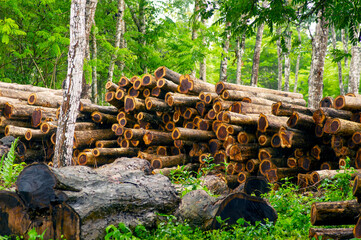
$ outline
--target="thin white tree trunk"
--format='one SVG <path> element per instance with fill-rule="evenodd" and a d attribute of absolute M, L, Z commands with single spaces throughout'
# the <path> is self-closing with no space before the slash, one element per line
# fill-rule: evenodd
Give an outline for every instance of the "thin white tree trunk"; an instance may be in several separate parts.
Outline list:
<path fill-rule="evenodd" d="M 91 84 L 92 90 L 92 102 L 96 103 L 98 102 L 98 98 L 97 73 L 97 42 L 96 35 L 95 22 L 94 24 L 94 28 L 92 32 L 92 49 L 91 47 L 92 53 L 92 59 L 93 63 L 92 68 L 92 86 Z"/>
<path fill-rule="evenodd" d="M 351 56 L 350 67 L 349 77 L 348 92 L 351 93 L 358 93 L 359 91 L 360 74 L 361 68 L 361 48 L 360 43 L 357 43 L 352 45 L 351 52 L 352 58 Z"/>
<path fill-rule="evenodd" d="M 285 65 L 284 72 L 285 78 L 284 91 L 289 91 L 289 87 L 290 71 L 290 53 L 292 45 L 291 44 L 291 39 L 292 33 L 291 31 L 287 31 L 286 41 L 286 45 L 287 51 L 285 54 Z"/>
<path fill-rule="evenodd" d="M 206 81 L 206 69 L 207 71 L 206 62 L 206 57 L 203 57 L 202 61 L 200 63 L 200 74 L 199 72 L 200 77 L 199 78 L 204 81 Z M 203 31 L 202 34 L 202 43 L 205 47 L 206 45 L 206 40 L 203 34 Z M 205 19 L 202 19 L 202 23 L 204 26 L 205 22 Z"/>
<path fill-rule="evenodd" d="M 298 92 L 297 91 L 298 80 L 299 68 L 301 57 L 301 51 L 302 47 L 300 46 L 302 46 L 301 41 L 301 34 L 300 29 L 301 28 L 297 27 L 298 37 L 299 45 L 300 43 L 298 50 L 299 50 L 296 63 L 295 75 L 294 92 Z"/>
<path fill-rule="evenodd" d="M 231 22 L 227 22 L 225 32 L 226 30 L 226 36 L 224 40 L 223 46 L 222 57 L 220 65 L 220 81 L 227 81 L 227 76 L 228 58 L 228 54 L 230 42 L 230 32 L 229 27 L 231 26 Z"/>
<path fill-rule="evenodd" d="M 117 21 L 116 25 L 116 29 L 115 44 L 114 46 L 115 50 L 112 55 L 108 70 L 108 77 L 107 81 L 111 81 L 113 80 L 114 70 L 115 60 L 117 57 L 117 53 L 119 49 L 120 45 L 120 42 L 123 42 L 123 39 L 120 38 L 125 35 L 122 33 L 123 25 L 123 18 L 125 6 L 124 0 L 118 0 L 118 8 L 117 6 L 118 12 Z"/>
<path fill-rule="evenodd" d="M 308 103 L 309 107 L 315 109 L 319 107 L 319 103 L 323 96 L 323 81 L 324 65 L 327 48 L 328 31 L 328 21 L 326 21 L 324 17 L 321 16 L 321 11 L 318 15 L 319 18 L 316 27 L 316 31 L 315 36 L 312 43 L 312 58 L 311 69 L 309 77 L 309 94 Z"/>
<path fill-rule="evenodd" d="M 86 39 L 85 14 L 86 0 L 72 0 L 70 16 L 70 43 L 68 55 L 68 66 L 67 77 L 64 83 L 64 89 L 63 102 L 60 109 L 54 154 L 53 162 L 55 167 L 67 166 L 73 164 L 72 159 L 73 145 L 75 124 L 78 113 L 82 88 L 83 65 L 84 61 L 86 46 Z"/>
<path fill-rule="evenodd" d="M 276 43 L 277 44 L 277 48 L 278 64 L 278 90 L 282 90 L 282 76 L 283 76 L 282 72 L 283 67 L 282 54 L 281 40 L 280 35 L 279 37 Z M 281 34 L 281 28 L 278 28 L 277 30 L 277 34 L 279 35 Z"/>
<path fill-rule="evenodd" d="M 242 84 L 242 58 L 244 53 L 245 45 L 245 34 L 242 34 L 242 38 L 240 39 L 238 36 L 236 44 L 237 47 L 236 52 L 237 63 L 236 78 L 236 83 L 238 84 Z"/>
<path fill-rule="evenodd" d="M 345 29 L 342 29 L 341 32 L 341 40 L 343 44 L 343 48 L 345 53 L 347 54 L 348 52 L 348 35 L 345 31 Z M 348 58 L 346 55 L 344 59 L 345 63 L 345 68 L 348 68 Z"/>
<path fill-rule="evenodd" d="M 340 95 L 344 95 L 345 94 L 343 85 L 342 72 L 342 68 L 341 61 L 339 61 L 337 62 L 338 70 L 338 77 L 339 83 Z M 335 27 L 333 24 L 331 27 L 331 31 L 332 41 L 333 49 L 335 49 L 336 51 L 337 47 L 336 34 Z"/>
<path fill-rule="evenodd" d="M 264 24 L 262 23 L 258 28 L 256 37 L 256 41 L 254 51 L 253 62 L 252 69 L 251 82 L 251 86 L 257 87 L 255 86 L 257 86 L 259 70 L 260 59 L 262 40 L 264 28 Z"/>

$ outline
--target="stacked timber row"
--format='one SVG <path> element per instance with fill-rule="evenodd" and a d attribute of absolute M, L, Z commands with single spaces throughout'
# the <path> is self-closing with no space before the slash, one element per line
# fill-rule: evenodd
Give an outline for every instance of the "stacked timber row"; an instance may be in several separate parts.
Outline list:
<path fill-rule="evenodd" d="M 339 96 L 334 99 L 330 97 L 326 97 L 321 100 L 319 109 L 315 110 L 312 116 L 315 127 L 315 135 L 322 142 L 319 144 L 314 146 L 311 150 L 310 155 L 321 163 L 320 168 L 322 170 L 332 170 L 339 169 L 347 165 L 347 158 L 351 159 L 349 160 L 348 165 L 357 169 L 361 169 L 361 150 L 360 146 L 361 142 L 361 99 L 359 95 L 349 94 L 343 96 Z M 315 171 L 307 174 L 300 174 L 298 177 L 298 181 L 304 186 L 313 185 L 326 178 L 331 179 L 338 173 L 335 171 Z"/>
<path fill-rule="evenodd" d="M 17 151 L 18 161 L 32 162 L 37 161 L 51 162 L 54 151 L 55 138 L 59 108 L 62 102 L 62 90 L 56 90 L 34 86 L 0 82 L 0 132 L 1 136 L 18 137 L 20 140 L 17 146 Z M 81 99 L 80 110 L 75 128 L 75 149 L 74 153 L 77 154 L 93 142 L 100 139 L 115 139 L 114 135 L 112 131 L 108 130 L 111 125 L 106 122 L 94 123 L 91 116 L 95 112 L 99 112 L 102 114 L 117 114 L 118 109 L 112 106 L 100 106 L 93 104 L 88 99 Z M 4 141 L 8 142 L 11 138 L 5 138 Z M 76 157 L 74 157 L 74 164 L 76 164 Z"/>
<path fill-rule="evenodd" d="M 353 200 L 334 202 L 321 202 L 313 203 L 311 209 L 311 221 L 312 225 L 317 226 L 321 226 L 330 225 L 334 226 L 347 225 L 353 225 L 348 228 L 311 228 L 309 231 L 309 236 L 311 240 L 312 238 L 319 239 L 344 239 L 361 238 L 361 219 L 360 215 L 361 211 L 361 170 L 351 172 L 354 179 L 353 184 L 353 195 L 357 198 Z"/>

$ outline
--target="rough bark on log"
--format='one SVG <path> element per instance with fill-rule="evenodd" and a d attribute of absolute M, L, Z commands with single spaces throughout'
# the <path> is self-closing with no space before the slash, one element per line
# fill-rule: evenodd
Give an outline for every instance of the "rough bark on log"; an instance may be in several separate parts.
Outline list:
<path fill-rule="evenodd" d="M 41 164 L 31 165 L 25 168 L 18 178 L 17 187 L 19 194 L 6 192 L 0 192 L 0 204 L 4 218 L 1 218 L 0 230 L 5 228 L 6 232 L 0 232 L 1 235 L 6 234 L 25 235 L 26 231 L 34 227 L 38 232 L 42 232 L 48 227 L 43 239 L 60 239 L 62 233 L 66 239 L 98 239 L 103 238 L 105 234 L 104 229 L 111 224 L 117 225 L 120 221 L 133 228 L 140 223 L 148 227 L 154 226 L 157 218 L 156 212 L 172 214 L 178 206 L 179 197 L 171 183 L 164 175 L 151 175 L 151 169 L 149 164 L 146 160 L 121 158 L 114 163 L 95 170 L 87 167 L 79 166 L 56 169 Z M 58 194 L 57 189 L 64 190 L 63 194 Z M 108 194 L 111 189 L 118 194 Z M 68 197 L 67 201 L 64 192 Z"/>
<path fill-rule="evenodd" d="M 270 222 L 275 222 L 277 219 L 277 214 L 273 208 L 260 198 L 248 196 L 247 194 L 241 193 L 233 193 L 226 196 L 220 197 L 217 199 L 211 197 L 203 190 L 196 190 L 188 193 L 184 196 L 176 214 L 181 220 L 186 220 L 190 225 L 200 227 L 203 229 L 217 229 L 221 227 L 219 223 L 216 220 L 216 216 L 220 216 L 223 220 L 227 219 L 226 222 L 228 225 L 235 224 L 239 218 L 243 218 L 253 224 L 257 221 L 265 222 L 264 218 L 268 218 Z"/>
<path fill-rule="evenodd" d="M 314 228 L 310 228 L 309 233 L 309 239 L 316 239 L 320 240 L 333 239 L 337 240 L 346 239 L 350 239 L 354 238 L 353 229 L 354 228 L 317 228 L 319 229 Z"/>
<path fill-rule="evenodd" d="M 162 78 L 165 78 L 172 81 L 177 84 L 181 83 L 180 82 L 179 80 L 181 76 L 182 75 L 178 73 L 171 70 L 164 66 L 157 68 L 154 73 L 155 78 L 158 80 Z"/>

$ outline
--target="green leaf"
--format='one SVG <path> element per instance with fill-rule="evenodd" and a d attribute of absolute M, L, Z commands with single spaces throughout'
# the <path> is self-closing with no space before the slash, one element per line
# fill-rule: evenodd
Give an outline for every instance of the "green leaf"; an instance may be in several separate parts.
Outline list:
<path fill-rule="evenodd" d="M 5 34 L 3 34 L 2 39 L 2 43 L 8 44 L 9 42 L 9 36 Z"/>

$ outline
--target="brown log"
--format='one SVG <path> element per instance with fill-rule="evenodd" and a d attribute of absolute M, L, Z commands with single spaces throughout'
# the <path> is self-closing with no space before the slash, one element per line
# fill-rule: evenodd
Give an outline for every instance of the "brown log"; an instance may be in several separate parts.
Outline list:
<path fill-rule="evenodd" d="M 258 145 L 256 144 L 243 145 L 237 144 L 231 144 L 233 145 L 229 145 L 226 149 L 226 154 L 231 160 L 244 162 L 247 160 L 254 158 L 258 157 L 257 156 Z"/>
<path fill-rule="evenodd" d="M 320 167 L 320 170 L 330 170 L 337 169 L 339 168 L 339 164 L 336 162 L 323 162 Z"/>
<path fill-rule="evenodd" d="M 251 172 L 257 172 L 259 168 L 259 166 L 261 162 L 257 159 L 251 159 L 249 160 L 248 160 L 246 164 L 246 168 L 247 172 L 253 173 Z"/>
<path fill-rule="evenodd" d="M 180 86 L 172 81 L 168 80 L 164 78 L 160 78 L 162 79 L 158 79 L 157 83 L 157 87 L 161 89 L 163 89 L 170 92 L 177 92 L 178 86 Z"/>
<path fill-rule="evenodd" d="M 109 125 L 119 122 L 117 120 L 117 117 L 115 115 L 107 114 L 99 112 L 93 112 L 91 115 L 92 120 L 96 123 L 104 124 Z"/>
<path fill-rule="evenodd" d="M 25 134 L 25 138 L 27 141 L 34 140 L 41 140 L 49 134 L 44 134 L 41 130 L 37 129 L 28 129 Z"/>
<path fill-rule="evenodd" d="M 123 100 L 119 100 L 114 96 L 116 96 L 116 92 L 114 91 L 110 91 L 105 94 L 105 101 L 112 105 L 113 106 L 119 109 L 121 109 L 124 105 L 124 104 Z"/>
<path fill-rule="evenodd" d="M 140 79 L 136 79 L 133 83 L 133 86 L 134 90 L 140 91 L 138 90 L 143 90 L 144 88 L 142 85 L 142 79 L 138 78 Z"/>
<path fill-rule="evenodd" d="M 266 177 L 269 182 L 273 183 L 285 178 L 294 177 L 299 173 L 299 170 L 294 168 L 278 168 L 276 169 L 271 169 L 266 172 Z"/>
<path fill-rule="evenodd" d="M 352 192 L 355 197 L 357 198 L 358 202 L 360 202 L 361 198 L 361 176 L 356 176 L 354 179 L 353 184 L 353 188 Z"/>
<path fill-rule="evenodd" d="M 355 132 L 360 131 L 361 131 L 361 123 L 358 123 L 342 119 L 336 118 L 335 118 L 331 120 L 329 127 L 324 129 L 325 133 L 342 135 L 343 136 L 352 136 Z"/>
<path fill-rule="evenodd" d="M 124 102 L 124 109 L 126 113 L 132 111 L 136 110 L 139 111 L 144 111 L 146 108 L 144 100 L 137 98 L 129 96 L 126 96 Z"/>
<path fill-rule="evenodd" d="M 360 97 L 343 96 L 341 95 L 337 97 L 336 97 L 334 101 L 333 107 L 336 109 L 351 110 L 351 111 L 356 110 L 356 111 L 361 109 Z"/>
<path fill-rule="evenodd" d="M 92 146 L 95 142 L 95 141 L 102 140 L 113 140 L 117 138 L 117 137 L 113 132 L 111 129 L 100 129 L 98 130 L 76 131 L 75 132 L 74 148 L 75 147 L 79 148 L 84 147 L 88 147 Z"/>
<path fill-rule="evenodd" d="M 152 88 L 156 86 L 157 85 L 157 81 L 155 77 L 153 75 L 149 74 L 145 74 L 142 78 L 141 80 L 142 86 L 144 86 L 148 88 Z"/>
<path fill-rule="evenodd" d="M 8 125 L 11 125 L 15 126 L 28 128 L 32 127 L 30 122 L 27 121 L 15 120 L 8 119 L 3 116 L 0 116 L 0 127 L 4 128 Z"/>
<path fill-rule="evenodd" d="M 41 87 L 29 85 L 25 85 L 14 83 L 0 82 L 0 88 L 3 89 L 9 89 L 25 91 L 30 93 L 35 92 L 50 92 L 56 95 L 58 95 L 62 96 L 63 94 L 62 90 L 58 90 Z"/>
<path fill-rule="evenodd" d="M 287 167 L 292 168 L 297 168 L 298 166 L 298 160 L 295 158 L 291 158 L 293 157 L 287 159 Z"/>
<path fill-rule="evenodd" d="M 287 122 L 288 118 L 286 117 L 282 117 L 271 115 L 266 115 L 262 113 L 261 113 L 259 118 L 258 121 L 258 125 L 257 130 L 259 130 L 261 132 L 265 132 L 271 130 L 277 130 L 282 127 L 287 127 Z"/>
<path fill-rule="evenodd" d="M 268 93 L 282 96 L 296 98 L 303 98 L 303 95 L 299 93 L 296 93 L 286 92 L 270 89 L 254 87 L 241 85 L 224 82 L 218 82 L 215 87 L 215 89 L 216 93 L 220 95 L 224 90 L 231 90 L 246 91 L 254 93 L 258 93 L 260 92 L 264 93 Z"/>
<path fill-rule="evenodd" d="M 19 127 L 11 125 L 7 125 L 4 132 L 5 136 L 12 136 L 16 138 L 19 137 L 21 139 L 25 139 L 25 135 L 27 131 L 30 128 Z"/>
<path fill-rule="evenodd" d="M 308 156 L 303 156 L 297 160 L 298 162 L 298 166 L 306 171 L 309 171 L 315 169 L 320 166 L 320 162 L 313 158 L 314 157 Z"/>
<path fill-rule="evenodd" d="M 319 104 L 319 107 L 326 107 L 328 108 L 333 107 L 334 101 L 333 97 L 328 96 L 323 98 L 322 99 Z"/>
<path fill-rule="evenodd" d="M 321 137 L 324 135 L 324 128 L 322 124 L 316 124 L 315 129 L 315 136 L 320 138 Z"/>
<path fill-rule="evenodd" d="M 134 129 L 128 128 L 130 129 L 125 130 L 124 134 L 123 134 L 125 139 L 130 140 L 142 140 L 147 130 L 145 129 L 139 128 L 141 129 Z"/>
<path fill-rule="evenodd" d="M 243 171 L 241 172 L 237 175 L 237 181 L 241 184 L 246 182 L 246 180 L 250 175 L 250 173 L 248 172 Z"/>
<path fill-rule="evenodd" d="M 257 140 L 257 138 L 255 134 L 251 134 L 246 132 L 239 132 L 237 136 L 237 140 L 240 144 L 244 144 L 245 145 L 251 143 L 255 143 Z"/>
<path fill-rule="evenodd" d="M 131 97 L 140 97 L 140 91 L 139 91 L 135 89 L 133 88 L 135 87 L 132 87 L 128 89 L 127 95 Z"/>
<path fill-rule="evenodd" d="M 146 88 L 142 91 L 142 94 L 145 99 L 146 98 L 151 96 L 151 92 L 150 89 Z"/>
<path fill-rule="evenodd" d="M 312 116 L 314 110 L 306 107 L 295 105 L 289 104 L 282 102 L 278 102 L 272 105 L 272 114 L 279 116 L 291 116 L 293 112 L 296 112 L 311 116 Z"/>
<path fill-rule="evenodd" d="M 56 113 L 55 115 L 54 112 L 51 111 L 49 112 L 41 108 L 37 108 L 32 112 L 31 117 L 31 126 L 35 128 L 40 126 L 42 122 L 49 121 L 53 121 L 57 119 Z"/>
<path fill-rule="evenodd" d="M 157 111 L 168 112 L 172 110 L 172 108 L 163 100 L 157 98 L 151 97 L 147 97 L 145 100 L 146 109 L 152 111 Z"/>
<path fill-rule="evenodd" d="M 118 85 L 110 81 L 108 81 L 105 85 L 105 89 L 108 91 L 113 91 L 115 92 L 118 87 Z"/>
<path fill-rule="evenodd" d="M 205 103 L 203 102 L 197 102 L 195 107 L 197 110 L 200 116 L 205 116 L 206 114 L 209 110 L 209 109 Z"/>
<path fill-rule="evenodd" d="M 166 94 L 166 90 L 156 87 L 155 87 L 151 89 L 151 96 L 156 97 L 162 99 L 164 98 Z"/>
<path fill-rule="evenodd" d="M 193 141 L 178 140 L 174 140 L 174 146 L 177 148 L 181 149 L 185 147 L 186 146 L 191 146 L 193 145 Z"/>
<path fill-rule="evenodd" d="M 124 76 L 122 76 L 119 81 L 118 84 L 120 87 L 125 87 L 123 88 L 127 87 L 131 87 L 132 85 L 132 84 L 128 78 Z"/>
<path fill-rule="evenodd" d="M 245 125 L 256 126 L 258 122 L 259 116 L 258 114 L 240 114 L 228 111 L 225 111 L 221 120 L 227 123 L 238 125 Z"/>
<path fill-rule="evenodd" d="M 270 147 L 271 145 L 271 140 L 272 138 L 266 135 L 260 135 L 258 138 L 258 144 L 259 142 L 260 146 L 265 147 Z"/>
<path fill-rule="evenodd" d="M 187 120 L 194 118 L 194 116 L 197 116 L 198 115 L 198 111 L 197 110 L 193 108 L 187 107 L 186 110 L 183 115 L 183 118 Z"/>
<path fill-rule="evenodd" d="M 313 117 L 314 122 L 317 124 L 321 124 L 325 121 L 327 117 L 334 118 L 341 118 L 347 120 L 351 120 L 352 116 L 352 112 L 344 110 L 337 110 L 333 108 L 327 108 L 323 107 L 323 108 L 318 109 L 314 112 Z"/>
<path fill-rule="evenodd" d="M 203 102 L 207 104 L 211 104 L 213 100 L 217 97 L 219 97 L 217 96 L 219 95 L 214 92 L 201 92 L 199 96 L 203 93 L 204 93 L 204 100 L 202 100 Z"/>
<path fill-rule="evenodd" d="M 311 222 L 314 226 L 329 225 L 343 225 L 356 224 L 360 213 L 361 209 L 360 205 L 358 204 L 356 200 L 348 200 L 350 201 L 330 202 L 317 202 L 312 204 L 311 209 Z"/>
<path fill-rule="evenodd" d="M 99 140 L 95 142 L 95 147 L 98 148 L 110 148 L 119 146 L 117 140 Z"/>
<path fill-rule="evenodd" d="M 172 133 L 172 138 L 175 140 L 179 139 L 182 140 L 193 140 L 204 141 L 208 141 L 211 139 L 216 137 L 216 135 L 211 131 L 206 131 L 191 129 L 179 128 L 175 128 Z"/>
<path fill-rule="evenodd" d="M 4 110 L 3 112 L 4 116 L 8 119 L 29 119 L 32 115 L 33 111 L 40 109 L 55 118 L 54 119 L 55 121 L 56 113 L 56 109 L 52 108 L 48 108 L 42 107 L 40 108 L 36 106 L 26 105 L 18 104 L 20 105 L 5 104 Z"/>
<path fill-rule="evenodd" d="M 96 111 L 108 114 L 114 114 L 114 115 L 118 113 L 119 109 L 113 106 L 102 106 L 95 104 L 82 102 L 81 105 L 81 110 L 79 110 L 83 113 L 91 113 Z M 120 107 L 123 108 L 123 105 Z"/>
<path fill-rule="evenodd" d="M 213 121 L 212 120 L 200 119 L 197 124 L 198 129 L 201 130 L 206 131 L 210 129 Z"/>
<path fill-rule="evenodd" d="M 143 140 L 146 145 L 168 145 L 173 144 L 173 142 L 172 133 L 168 132 L 159 131 L 153 130 L 147 130 L 145 134 L 144 135 Z"/>
<path fill-rule="evenodd" d="M 145 112 L 139 112 L 137 115 L 137 120 L 140 121 L 148 122 L 154 124 L 159 124 L 159 123 L 161 120 L 161 118 L 153 114 L 152 114 Z"/>
<path fill-rule="evenodd" d="M 214 110 L 212 109 L 210 110 L 209 110 L 206 116 L 208 119 L 214 120 L 216 118 L 216 114 Z"/>
<path fill-rule="evenodd" d="M 271 106 L 276 102 L 274 101 L 272 101 L 267 99 L 255 97 L 245 97 L 247 98 L 243 98 L 242 101 L 243 102 L 251 103 L 260 105 Z"/>
<path fill-rule="evenodd" d="M 122 156 L 132 157 L 137 156 L 138 152 L 139 152 L 139 148 L 95 148 L 93 149 L 92 150 L 92 154 L 96 157 L 124 157 Z"/>
<path fill-rule="evenodd" d="M 155 159 L 151 161 L 151 164 L 153 168 L 158 169 L 165 167 L 171 167 L 179 165 L 183 165 L 187 163 L 188 163 L 187 155 L 183 154 L 179 154 L 181 155 L 171 156 L 165 156 L 161 157 L 159 156 Z"/>
<path fill-rule="evenodd" d="M 228 110 L 232 105 L 232 104 L 236 103 L 234 101 L 230 101 L 220 100 L 214 103 L 213 104 L 213 110 L 217 113 L 221 112 L 222 111 Z"/>
<path fill-rule="evenodd" d="M 182 75 L 179 79 L 180 81 L 178 89 L 179 92 L 184 93 L 192 92 L 198 94 L 203 91 L 204 92 L 215 92 L 215 89 L 213 84 L 205 82 L 192 76 L 188 75 Z"/>
<path fill-rule="evenodd" d="M 235 101 L 236 100 L 241 101 L 243 98 L 248 97 L 253 97 L 257 96 L 253 93 L 245 91 L 229 90 L 224 90 L 221 95 L 222 98 L 226 100 L 231 100 Z"/>
<path fill-rule="evenodd" d="M 292 128 L 301 129 L 299 130 L 308 129 L 313 130 L 315 127 L 315 123 L 312 117 L 307 115 L 295 112 L 289 117 L 289 118 L 287 122 L 287 126 Z"/>
<path fill-rule="evenodd" d="M 162 78 L 165 78 L 172 81 L 177 84 L 181 83 L 179 81 L 179 80 L 181 76 L 182 75 L 178 73 L 171 70 L 164 66 L 157 68 L 154 73 L 155 78 L 158 80 Z"/>
<path fill-rule="evenodd" d="M 183 94 L 170 94 L 167 99 L 166 101 L 168 105 L 173 107 L 178 106 L 191 107 L 195 107 L 197 102 L 200 101 L 198 96 L 191 96 Z M 169 94 L 168 92 L 167 96 Z"/>
<path fill-rule="evenodd" d="M 345 172 L 345 170 L 317 170 L 319 171 L 315 171 L 310 174 L 310 183 L 313 184 L 319 183 L 321 181 L 325 179 L 332 179 L 338 174 L 346 173 Z M 356 171 L 351 172 L 351 177 L 352 179 L 356 177 L 357 176 L 361 176 L 361 170 L 357 169 L 354 170 Z"/>
<path fill-rule="evenodd" d="M 276 148 L 281 147 L 281 138 L 279 133 L 276 133 L 272 136 L 271 141 L 271 147 Z"/>
<path fill-rule="evenodd" d="M 63 101 L 63 98 L 60 96 L 54 95 L 50 93 L 44 92 L 40 92 L 38 93 L 32 93 L 29 95 L 28 93 L 28 98 L 27 100 L 28 104 L 32 105 L 39 106 L 54 108 L 59 108 Z"/>
<path fill-rule="evenodd" d="M 350 239 L 354 238 L 353 232 L 353 228 L 317 228 L 319 229 L 314 228 L 310 228 L 309 233 L 309 239 L 317 239 L 321 240 L 332 239 L 338 240 L 345 239 Z"/>

